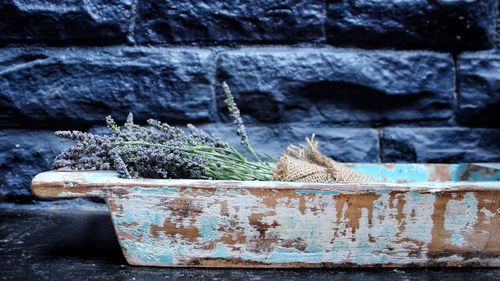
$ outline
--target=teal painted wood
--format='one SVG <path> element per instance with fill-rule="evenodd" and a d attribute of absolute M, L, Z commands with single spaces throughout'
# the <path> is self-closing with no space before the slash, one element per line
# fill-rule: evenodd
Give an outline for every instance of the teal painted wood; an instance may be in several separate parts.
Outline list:
<path fill-rule="evenodd" d="M 429 164 L 350 164 L 359 171 L 367 171 L 372 176 L 393 181 L 369 184 L 334 184 L 177 180 L 133 180 L 119 179 L 114 172 L 48 172 L 38 175 L 33 181 L 33 191 L 40 196 L 51 197 L 99 196 L 107 200 L 120 244 L 129 263 L 137 265 L 168 266 L 243 267 L 355 267 L 378 266 L 390 267 L 413 266 L 500 266 L 500 183 L 498 179 L 498 164 L 445 165 Z M 469 181 L 449 181 L 465 178 Z"/>
<path fill-rule="evenodd" d="M 408 182 L 441 181 L 496 181 L 500 180 L 500 164 L 492 163 L 456 164 L 388 164 L 366 163 L 353 163 L 348 165 L 357 171 L 385 182 Z"/>

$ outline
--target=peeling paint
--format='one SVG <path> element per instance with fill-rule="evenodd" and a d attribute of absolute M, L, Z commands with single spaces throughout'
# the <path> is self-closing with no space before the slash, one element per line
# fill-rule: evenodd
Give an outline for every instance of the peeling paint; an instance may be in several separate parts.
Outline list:
<path fill-rule="evenodd" d="M 317 266 L 359 266 L 476 265 L 489 266 L 500 265 L 500 182 L 424 182 L 357 184 L 326 184 L 176 180 L 121 180 L 90 173 L 64 172 L 64 175 L 39 176 L 33 185 L 38 194 L 63 197 L 76 196 L 101 196 L 107 200 L 119 242 L 129 263 L 139 265 L 174 266 L 312 267 Z M 451 177 L 450 166 L 443 165 L 428 169 L 428 177 Z M 393 169 L 393 174 L 415 171 L 414 167 L 400 168 L 396 165 L 385 165 L 378 172 Z"/>
<path fill-rule="evenodd" d="M 472 192 L 468 192 L 463 195 L 462 199 L 455 199 L 449 200 L 446 206 L 444 218 L 444 227 L 451 237 L 451 243 L 455 245 L 461 245 L 466 243 L 465 235 L 467 235 L 474 231 L 474 227 L 473 227 L 477 220 L 476 211 L 477 213 L 477 202 Z"/>
<path fill-rule="evenodd" d="M 292 263 L 351 263 L 360 265 L 424 263 L 429 261 L 427 245 L 431 242 L 436 194 L 416 192 L 385 192 L 362 194 L 346 194 L 298 193 L 284 201 L 283 190 L 268 193 L 277 202 L 270 205 L 261 194 L 252 191 L 236 197 L 230 188 L 226 195 L 219 191 L 216 196 L 205 191 L 192 189 L 189 193 L 180 192 L 173 194 L 169 192 L 154 194 L 133 190 L 126 196 L 118 196 L 109 198 L 124 209 L 122 214 L 112 214 L 118 233 L 131 233 L 134 238 L 118 234 L 127 253 L 135 256 L 134 261 L 143 264 L 155 264 L 174 265 L 205 258 L 236 259 L 269 264 Z M 449 243 L 458 247 L 466 245 L 471 231 L 476 223 L 475 212 L 478 206 L 473 192 L 468 192 L 460 196 L 450 197 L 443 210 L 443 228 L 449 235 Z M 183 218 L 171 208 L 161 209 L 155 213 L 137 199 L 141 197 L 154 205 L 166 194 L 170 194 L 172 202 L 178 196 L 189 196 L 190 204 L 201 212 Z M 170 229 L 171 233 L 156 236 L 151 233 L 149 225 L 129 225 L 130 212 L 126 209 L 132 209 L 137 216 L 136 221 L 157 223 L 159 213 L 164 220 L 179 225 L 177 229 Z M 172 251 L 172 263 L 164 263 L 159 255 L 155 259 L 153 254 L 144 255 L 145 250 L 152 249 L 159 253 L 168 253 L 182 245 L 182 251 Z M 181 227 L 197 228 L 198 232 L 185 232 Z M 227 210 L 222 214 L 224 204 Z M 301 211 L 301 203 L 305 209 Z"/>

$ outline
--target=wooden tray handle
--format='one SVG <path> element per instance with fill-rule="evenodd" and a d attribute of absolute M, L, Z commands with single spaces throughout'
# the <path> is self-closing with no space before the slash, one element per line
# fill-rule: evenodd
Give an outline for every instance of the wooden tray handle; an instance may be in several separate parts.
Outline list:
<path fill-rule="evenodd" d="M 107 188 L 102 185 L 95 185 L 89 182 L 88 181 L 89 173 L 83 172 L 76 173 L 73 171 L 64 171 L 59 170 L 55 171 L 49 171 L 38 174 L 33 178 L 31 186 L 33 195 L 43 198 L 64 198 L 87 197 L 99 197 L 103 198 L 106 194 Z"/>

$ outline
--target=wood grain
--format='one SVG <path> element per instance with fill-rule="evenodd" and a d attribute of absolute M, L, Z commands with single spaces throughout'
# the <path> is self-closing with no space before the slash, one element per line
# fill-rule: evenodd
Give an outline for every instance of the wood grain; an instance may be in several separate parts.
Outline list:
<path fill-rule="evenodd" d="M 477 174 L 474 181 L 424 181 L 401 183 L 347 184 L 330 184 L 180 180 L 155 180 L 151 179 L 129 180 L 117 178 L 115 173 L 107 171 L 93 172 L 63 172 L 53 171 L 40 174 L 33 181 L 33 193 L 43 197 L 64 197 L 97 196 L 104 198 L 108 203 L 118 239 L 128 262 L 135 265 L 166 266 L 225 267 L 393 267 L 450 266 L 500 266 L 500 181 L 481 181 Z M 441 165 L 429 169 L 452 178 L 451 165 Z M 489 180 L 495 172 L 489 167 L 485 177 Z M 388 164 L 384 169 L 392 169 Z"/>

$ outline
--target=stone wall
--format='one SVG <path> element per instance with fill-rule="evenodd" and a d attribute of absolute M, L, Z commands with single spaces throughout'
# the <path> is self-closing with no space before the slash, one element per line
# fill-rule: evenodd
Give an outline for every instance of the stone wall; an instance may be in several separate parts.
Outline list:
<path fill-rule="evenodd" d="M 498 2 L 494 0 L 465 1 L 461 0 L 438 1 L 420 0 L 409 1 L 287 0 L 208 1 L 162 0 L 15 1 L 2 0 L 0 8 L 0 201 L 25 202 L 33 200 L 28 187 L 32 176 L 49 168 L 54 155 L 71 144 L 55 137 L 52 131 L 60 129 L 99 130 L 109 113 L 122 122 L 130 111 L 142 122 L 151 117 L 175 124 L 192 123 L 238 143 L 222 102 L 220 83 L 226 80 L 234 92 L 256 147 L 277 156 L 290 143 L 300 142 L 312 133 L 316 134 L 325 153 L 341 161 L 360 162 L 500 162 L 500 58 L 497 21 Z"/>

